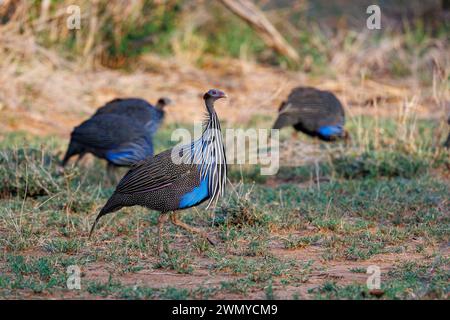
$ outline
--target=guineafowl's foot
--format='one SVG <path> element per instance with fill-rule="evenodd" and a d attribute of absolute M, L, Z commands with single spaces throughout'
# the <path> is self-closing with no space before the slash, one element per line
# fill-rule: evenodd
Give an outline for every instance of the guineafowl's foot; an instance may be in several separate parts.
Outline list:
<path fill-rule="evenodd" d="M 164 225 L 168 218 L 168 215 L 166 214 L 160 214 L 159 218 L 158 219 L 158 244 L 157 248 L 159 256 L 161 257 L 164 251 L 163 244 L 163 233 Z"/>
<path fill-rule="evenodd" d="M 215 242 L 210 239 L 206 233 L 199 229 L 191 226 L 179 220 L 177 213 L 173 212 L 171 215 L 171 220 L 173 224 L 182 228 L 191 233 L 199 234 L 201 236 L 207 240 L 210 244 L 214 246 L 216 245 Z"/>

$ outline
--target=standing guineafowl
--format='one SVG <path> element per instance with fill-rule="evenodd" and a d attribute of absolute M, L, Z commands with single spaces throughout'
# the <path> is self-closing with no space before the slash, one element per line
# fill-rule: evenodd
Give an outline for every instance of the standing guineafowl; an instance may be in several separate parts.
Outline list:
<path fill-rule="evenodd" d="M 128 99 L 116 99 L 109 102 L 104 106 L 98 109 L 96 113 L 89 119 L 85 121 L 73 130 L 68 148 L 61 166 L 65 166 L 71 157 L 78 155 L 77 163 L 87 153 L 91 153 L 100 158 L 107 160 L 108 164 L 108 173 L 111 179 L 113 166 L 131 166 L 135 163 L 149 156 L 153 156 L 153 136 L 161 124 L 164 117 L 164 107 L 171 102 L 169 98 L 160 98 L 155 108 L 144 100 L 136 98 L 130 98 Z"/>
<path fill-rule="evenodd" d="M 152 135 L 144 125 L 137 123 L 132 118 L 114 114 L 101 114 L 91 118 L 74 128 L 71 134 L 71 138 L 68 149 L 62 163 L 64 167 L 70 158 L 75 155 L 79 155 L 77 162 L 87 153 L 91 153 L 97 157 L 106 160 L 108 164 L 108 173 L 112 179 L 112 169 L 116 166 L 131 166 L 141 160 L 153 155 L 153 148 Z"/>
<path fill-rule="evenodd" d="M 280 129 L 286 126 L 293 126 L 295 129 L 313 137 L 317 137 L 324 141 L 333 141 L 342 138 L 347 138 L 347 133 L 344 128 L 345 122 L 345 115 L 344 110 L 340 102 L 333 93 L 309 87 L 299 87 L 292 90 L 288 97 L 287 101 L 283 101 L 279 109 L 278 117 L 273 126 L 274 129 Z"/>
<path fill-rule="evenodd" d="M 125 207 L 138 205 L 161 212 L 158 222 L 158 249 L 159 255 L 163 253 L 162 240 L 162 228 L 170 213 L 171 221 L 176 225 L 194 233 L 199 233 L 211 242 L 205 233 L 178 220 L 176 211 L 196 206 L 209 199 L 208 207 L 213 203 L 215 204 L 224 191 L 225 187 L 227 174 L 226 159 L 219 119 L 214 108 L 215 101 L 226 96 L 222 91 L 211 89 L 203 97 L 207 111 L 207 119 L 204 125 L 202 136 L 197 140 L 187 145 L 167 150 L 153 157 L 145 159 L 137 164 L 122 178 L 113 194 L 99 213 L 91 229 L 91 235 L 96 224 L 102 216 Z"/>

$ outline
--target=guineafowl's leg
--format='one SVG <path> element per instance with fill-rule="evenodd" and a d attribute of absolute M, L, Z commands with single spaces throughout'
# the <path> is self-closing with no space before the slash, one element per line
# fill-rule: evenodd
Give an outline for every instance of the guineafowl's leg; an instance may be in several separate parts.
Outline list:
<path fill-rule="evenodd" d="M 74 165 L 77 166 L 80 161 L 86 154 L 86 152 L 81 152 L 83 153 L 80 153 L 77 159 L 78 160 L 76 160 Z"/>
<path fill-rule="evenodd" d="M 450 132 L 449 134 L 446 141 L 444 145 L 446 148 L 450 149 Z"/>
<path fill-rule="evenodd" d="M 295 155 L 294 153 L 297 141 L 298 141 L 299 135 L 297 130 L 296 129 L 293 133 L 292 131 L 290 142 L 289 140 L 288 151 L 288 158 L 295 157 Z"/>
<path fill-rule="evenodd" d="M 168 214 L 166 214 L 162 213 L 158 218 L 158 245 L 157 250 L 158 248 L 158 254 L 161 256 L 163 252 L 163 233 L 164 225 L 168 218 Z"/>
<path fill-rule="evenodd" d="M 171 216 L 171 220 L 173 224 L 182 228 L 191 233 L 195 233 L 200 235 L 207 240 L 210 244 L 215 245 L 215 243 L 210 239 L 206 233 L 199 229 L 194 227 L 190 226 L 187 224 L 178 219 L 178 216 L 176 212 L 172 212 Z"/>
<path fill-rule="evenodd" d="M 115 166 L 112 164 L 108 162 L 107 165 L 107 175 L 110 181 L 110 182 L 113 186 L 117 184 L 117 177 L 115 173 Z"/>

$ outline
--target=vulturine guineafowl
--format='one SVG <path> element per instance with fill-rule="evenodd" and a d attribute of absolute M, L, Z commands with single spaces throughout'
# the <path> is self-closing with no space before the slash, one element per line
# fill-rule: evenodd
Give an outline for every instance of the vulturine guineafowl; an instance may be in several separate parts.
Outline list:
<path fill-rule="evenodd" d="M 144 99 L 136 98 L 117 98 L 107 103 L 98 109 L 94 115 L 95 116 L 101 114 L 115 114 L 127 116 L 140 123 L 144 124 L 149 130 L 152 135 L 158 130 L 164 118 L 165 114 L 164 107 L 172 103 L 171 99 L 162 96 L 157 102 L 155 106 L 152 105 Z"/>
<path fill-rule="evenodd" d="M 313 137 L 317 137 L 322 140 L 327 141 L 332 141 L 341 138 L 347 138 L 348 135 L 344 128 L 345 122 L 345 115 L 344 110 L 340 102 L 333 93 L 309 87 L 297 87 L 291 91 L 287 100 L 280 105 L 278 117 L 273 126 L 274 129 L 280 129 L 283 127 L 292 125 L 295 129 Z"/>
<path fill-rule="evenodd" d="M 91 153 L 96 156 L 107 161 L 108 165 L 108 173 L 111 179 L 113 178 L 112 173 L 113 166 L 131 166 L 141 160 L 153 155 L 153 148 L 152 135 L 148 128 L 141 124 L 137 123 L 129 117 L 115 114 L 101 114 L 91 118 L 74 128 L 71 134 L 71 139 L 66 153 L 62 162 L 62 166 L 65 166 L 70 158 L 75 155 L 78 155 L 77 163 L 86 153 Z"/>
<path fill-rule="evenodd" d="M 149 156 L 153 156 L 153 136 L 161 125 L 165 114 L 164 107 L 171 103 L 171 99 L 163 97 L 158 100 L 156 106 L 153 106 L 146 101 L 138 98 L 115 99 L 107 103 L 96 111 L 92 117 L 74 129 L 71 135 L 71 140 L 62 164 L 64 167 L 70 158 L 75 155 L 79 155 L 77 162 L 87 153 L 91 153 L 108 161 L 108 175 L 113 178 L 112 168 L 115 166 L 131 166 L 135 163 Z"/>
<path fill-rule="evenodd" d="M 138 205 L 160 212 L 158 224 L 158 249 L 159 255 L 163 253 L 162 240 L 162 228 L 170 213 L 171 220 L 174 224 L 191 232 L 200 234 L 213 243 L 205 233 L 182 222 L 177 217 L 177 211 L 199 205 L 209 199 L 208 206 L 215 204 L 220 196 L 224 193 L 227 175 L 226 158 L 219 119 L 214 108 L 214 101 L 227 96 L 221 91 L 212 89 L 203 95 L 207 111 L 207 118 L 204 124 L 202 135 L 199 139 L 187 145 L 179 146 L 165 151 L 153 157 L 145 159 L 137 164 L 122 178 L 113 194 L 109 199 L 96 218 L 91 230 L 91 235 L 100 217 L 125 207 Z"/>

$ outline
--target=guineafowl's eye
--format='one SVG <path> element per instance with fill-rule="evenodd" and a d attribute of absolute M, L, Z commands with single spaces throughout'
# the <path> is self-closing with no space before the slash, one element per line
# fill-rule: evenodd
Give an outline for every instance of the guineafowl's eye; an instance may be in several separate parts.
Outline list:
<path fill-rule="evenodd" d="M 212 92 L 213 95 L 216 95 L 217 93 L 214 89 Z"/>

